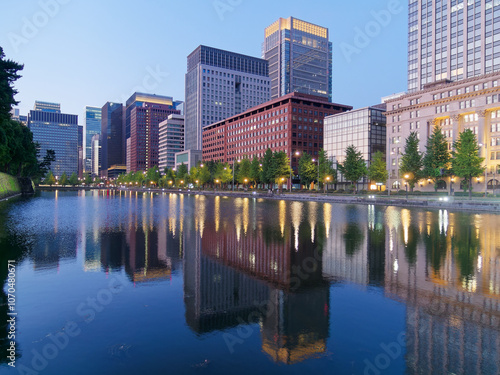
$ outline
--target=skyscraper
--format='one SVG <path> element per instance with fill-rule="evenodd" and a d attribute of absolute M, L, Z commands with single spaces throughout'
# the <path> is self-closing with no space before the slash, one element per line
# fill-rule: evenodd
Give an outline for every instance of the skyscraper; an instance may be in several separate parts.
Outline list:
<path fill-rule="evenodd" d="M 85 111 L 85 116 L 84 135 L 83 133 L 84 141 L 83 139 L 84 145 L 83 149 L 84 167 L 85 171 L 91 172 L 92 169 L 91 164 L 91 147 L 92 137 L 97 134 L 100 134 L 101 130 L 101 121 L 102 115 L 101 108 L 96 107 L 86 106 Z"/>
<path fill-rule="evenodd" d="M 269 74 L 271 81 L 271 98 L 273 99 L 293 92 L 297 92 L 325 97 L 331 102 L 332 98 L 332 44 L 329 40 L 329 29 L 291 17 L 285 19 L 281 18 L 265 29 L 265 38 L 262 48 L 262 55 L 269 63 Z"/>
<path fill-rule="evenodd" d="M 60 113 L 60 104 L 36 101 L 34 109 L 30 111 L 28 119 L 28 126 L 33 134 L 33 141 L 40 143 L 40 159 L 46 155 L 46 151 L 50 149 L 55 151 L 55 160 L 51 165 L 51 170 L 55 176 L 60 176 L 65 172 L 68 176 L 73 173 L 77 173 L 78 169 L 78 115 Z"/>
<path fill-rule="evenodd" d="M 423 89 L 425 85 L 436 81 L 449 80 L 456 81 L 489 73 L 500 70 L 500 46 L 496 40 L 497 32 L 500 32 L 500 22 L 496 22 L 497 14 L 500 10 L 500 2 L 491 0 L 454 0 L 450 2 L 439 0 L 432 2 L 421 0 L 409 0 L 408 47 L 408 92 Z"/>
<path fill-rule="evenodd" d="M 184 150 L 184 116 L 171 114 L 166 121 L 164 121 L 159 124 L 159 167 L 161 172 L 166 166 L 170 169 L 175 168 L 175 154 Z"/>
<path fill-rule="evenodd" d="M 185 150 L 201 150 L 202 144 L 202 128 L 206 126 L 242 112 L 252 107 L 270 100 L 270 83 L 268 75 L 268 64 L 266 60 L 200 45 L 187 57 L 187 69 L 185 89 Z"/>
<path fill-rule="evenodd" d="M 130 135 L 127 140 L 127 171 L 134 171 L 146 170 L 159 165 L 159 124 L 168 118 L 169 115 L 174 114 L 180 115 L 180 111 L 176 109 L 182 102 L 174 101 L 172 97 L 140 93 L 135 93 L 127 100 L 126 107 L 126 133 Z"/>
<path fill-rule="evenodd" d="M 113 165 L 125 165 L 125 125 L 123 113 L 124 109 L 122 103 L 115 103 L 107 102 L 102 108 L 101 136 L 100 140 L 101 146 L 101 154 L 102 158 L 100 159 L 101 171 L 101 175 L 107 176 L 107 169 Z"/>

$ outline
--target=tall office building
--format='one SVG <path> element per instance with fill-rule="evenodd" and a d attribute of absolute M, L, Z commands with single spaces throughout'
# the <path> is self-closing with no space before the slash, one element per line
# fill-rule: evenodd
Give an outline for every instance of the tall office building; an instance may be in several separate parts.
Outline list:
<path fill-rule="evenodd" d="M 252 107 L 270 100 L 270 83 L 268 75 L 268 64 L 266 60 L 200 45 L 187 57 L 187 69 L 185 89 L 185 150 L 202 150 L 202 131 L 203 127 L 240 113 Z"/>
<path fill-rule="evenodd" d="M 281 18 L 265 29 L 265 38 L 262 48 L 262 55 L 269 63 L 269 74 L 271 81 L 271 98 L 273 99 L 293 92 L 297 92 L 325 97 L 331 102 L 332 98 L 332 44 L 329 40 L 329 32 L 327 28 L 315 25 L 295 18 L 291 17 L 285 19 Z"/>
<path fill-rule="evenodd" d="M 92 137 L 91 142 L 91 168 L 88 172 L 93 176 L 99 176 L 99 175 L 101 168 L 101 161 L 102 157 L 101 146 L 101 136 L 100 134 L 96 134 Z"/>
<path fill-rule="evenodd" d="M 83 137 L 84 147 L 83 146 L 84 169 L 89 172 L 92 170 L 91 163 L 91 147 L 92 137 L 97 134 L 100 134 L 101 130 L 101 120 L 102 116 L 101 108 L 96 107 L 86 106 L 85 111 L 85 121 Z"/>
<path fill-rule="evenodd" d="M 159 167 L 161 172 L 167 167 L 171 169 L 175 168 L 175 154 L 184 150 L 184 116 L 180 115 L 173 115 L 168 116 L 168 119 L 159 124 Z"/>
<path fill-rule="evenodd" d="M 136 171 L 145 170 L 159 165 L 159 124 L 168 118 L 172 114 L 180 115 L 180 111 L 176 109 L 182 102 L 174 101 L 172 97 L 140 93 L 135 93 L 126 101 L 126 133 L 130 135 L 127 140 L 127 171 Z"/>
<path fill-rule="evenodd" d="M 55 160 L 51 165 L 51 170 L 55 176 L 61 176 L 64 172 L 69 176 L 73 173 L 78 173 L 78 115 L 60 113 L 60 104 L 36 101 L 34 109 L 30 111 L 28 119 L 28 126 L 33 134 L 33 141 L 40 143 L 40 158 L 44 157 L 49 149 L 55 151 Z"/>
<path fill-rule="evenodd" d="M 125 132 L 124 109 L 122 103 L 114 103 L 108 102 L 102 107 L 101 132 L 102 137 L 100 139 L 102 159 L 100 159 L 101 168 L 100 175 L 107 177 L 107 169 L 114 165 L 125 165 Z"/>
<path fill-rule="evenodd" d="M 408 47 L 408 91 L 412 92 L 418 90 L 423 89 L 425 85 L 436 81 L 449 80 L 455 81 L 470 78 L 500 70 L 500 46 L 497 41 L 497 32 L 500 32 L 500 23 L 495 21 L 500 10 L 500 2 L 491 0 L 461 0 L 445 1 L 409 0 Z"/>

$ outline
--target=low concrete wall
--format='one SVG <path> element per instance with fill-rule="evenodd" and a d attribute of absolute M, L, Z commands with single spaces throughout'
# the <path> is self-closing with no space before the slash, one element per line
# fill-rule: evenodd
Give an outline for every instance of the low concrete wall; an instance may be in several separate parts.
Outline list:
<path fill-rule="evenodd" d="M 7 174 L 1 173 L 0 174 L 0 199 L 2 199 L 21 194 L 21 189 L 16 177 L 11 176 Z"/>

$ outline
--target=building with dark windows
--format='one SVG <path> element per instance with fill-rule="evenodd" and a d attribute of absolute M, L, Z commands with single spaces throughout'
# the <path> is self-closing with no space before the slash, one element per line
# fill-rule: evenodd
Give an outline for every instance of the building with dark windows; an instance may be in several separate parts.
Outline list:
<path fill-rule="evenodd" d="M 327 117 L 324 121 L 324 148 L 330 158 L 336 163 L 344 163 L 346 148 L 351 145 L 355 146 L 362 155 L 368 166 L 374 154 L 379 151 L 385 155 L 386 149 L 386 129 L 385 104 L 384 104 L 353 110 L 346 113 L 342 113 Z M 339 182 L 351 183 L 344 180 L 339 176 Z M 364 178 L 361 182 L 365 184 L 369 181 Z"/>
<path fill-rule="evenodd" d="M 84 169 L 86 172 L 90 172 L 92 168 L 91 165 L 91 147 L 92 137 L 97 134 L 101 134 L 101 118 L 102 112 L 101 108 L 95 107 L 86 106 L 85 111 L 85 121 L 83 137 L 83 141 L 84 145 L 83 149 Z"/>
<path fill-rule="evenodd" d="M 60 177 L 64 172 L 69 176 L 73 173 L 78 173 L 78 115 L 60 113 L 60 104 L 35 101 L 34 109 L 29 112 L 28 125 L 33 134 L 33 141 L 40 143 L 40 158 L 44 157 L 49 149 L 55 151 L 55 160 L 51 165 L 51 170 L 55 176 Z"/>
<path fill-rule="evenodd" d="M 127 171 L 143 171 L 159 165 L 159 124 L 164 121 L 172 114 L 180 115 L 180 111 L 176 109 L 181 102 L 175 101 L 171 97 L 140 93 L 135 93 L 127 100 L 126 107 L 126 129 L 130 136 L 127 140 Z"/>
<path fill-rule="evenodd" d="M 268 76 L 268 64 L 266 60 L 200 45 L 187 57 L 187 70 L 185 88 L 185 150 L 202 150 L 202 128 L 206 126 L 245 111 L 270 99 L 270 82 Z"/>
<path fill-rule="evenodd" d="M 426 88 L 426 84 L 448 80 L 455 81 L 474 77 L 500 70 L 500 63 L 499 48 L 496 36 L 500 30 L 500 24 L 498 20 L 498 13 L 500 9 L 500 2 L 491 0 L 475 1 L 438 1 L 430 2 L 423 0 L 409 0 L 408 47 L 408 88 L 410 92 Z"/>
<path fill-rule="evenodd" d="M 180 115 L 170 115 L 167 120 L 164 121 L 159 124 L 159 167 L 161 172 L 166 168 L 172 169 L 175 168 L 175 153 L 182 152 L 184 149 L 184 116 Z"/>
<path fill-rule="evenodd" d="M 325 97 L 328 101 L 332 101 L 332 45 L 329 41 L 329 32 L 327 28 L 297 19 L 293 17 L 281 18 L 265 29 L 265 37 L 263 45 L 262 55 L 269 63 L 269 76 L 271 80 L 271 98 L 273 99 L 293 92 L 297 92 Z"/>
<path fill-rule="evenodd" d="M 122 103 L 115 103 L 107 102 L 102 108 L 101 136 L 100 140 L 101 152 L 100 164 L 101 166 L 100 175 L 107 177 L 107 169 L 113 165 L 124 165 L 126 159 L 125 138 L 125 132 L 124 109 Z"/>
<path fill-rule="evenodd" d="M 307 152 L 315 157 L 323 146 L 324 139 L 323 122 L 325 117 L 338 113 L 349 111 L 353 107 L 328 102 L 327 98 L 298 93 L 292 93 L 264 103 L 240 114 L 205 127 L 203 133 L 203 160 L 217 160 L 231 163 L 244 157 L 262 157 L 268 148 L 274 151 L 284 151 L 291 159 L 293 168 L 296 173 L 300 154 Z"/>

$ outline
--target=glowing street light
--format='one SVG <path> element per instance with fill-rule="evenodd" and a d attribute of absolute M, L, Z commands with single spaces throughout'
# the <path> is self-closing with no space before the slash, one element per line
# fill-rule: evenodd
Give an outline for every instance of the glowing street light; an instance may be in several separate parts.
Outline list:
<path fill-rule="evenodd" d="M 406 181 L 410 178 L 409 174 L 405 174 L 404 176 L 405 180 L 406 197 L 407 200 L 408 198 L 408 181 Z"/>
<path fill-rule="evenodd" d="M 290 158 L 290 192 L 292 192 L 292 158 Z M 294 154 L 294 155 L 299 156 L 300 154 L 299 150 L 298 152 L 297 150 Z"/>

